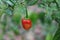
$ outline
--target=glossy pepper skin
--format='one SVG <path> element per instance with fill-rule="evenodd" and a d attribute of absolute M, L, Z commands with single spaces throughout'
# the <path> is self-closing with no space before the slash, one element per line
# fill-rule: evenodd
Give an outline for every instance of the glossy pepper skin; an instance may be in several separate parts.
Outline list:
<path fill-rule="evenodd" d="M 29 19 L 22 19 L 22 25 L 25 30 L 29 30 L 31 28 L 32 24 L 31 20 Z"/>

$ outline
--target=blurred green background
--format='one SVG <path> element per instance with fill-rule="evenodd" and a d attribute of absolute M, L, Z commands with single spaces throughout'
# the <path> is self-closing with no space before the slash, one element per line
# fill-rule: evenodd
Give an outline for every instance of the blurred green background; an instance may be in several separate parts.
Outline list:
<path fill-rule="evenodd" d="M 60 40 L 60 0 L 0 0 L 0 40 Z M 32 21 L 32 27 L 27 33 L 27 31 L 23 29 L 21 22 L 21 19 L 25 17 L 26 15 L 26 7 L 27 5 L 28 16 L 29 14 L 29 19 L 33 20 Z"/>

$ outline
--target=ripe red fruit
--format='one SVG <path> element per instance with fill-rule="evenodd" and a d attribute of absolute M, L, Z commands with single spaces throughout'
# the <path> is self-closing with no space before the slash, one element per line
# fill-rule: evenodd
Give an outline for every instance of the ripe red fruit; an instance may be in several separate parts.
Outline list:
<path fill-rule="evenodd" d="M 32 24 L 31 20 L 29 19 L 22 19 L 22 25 L 25 30 L 29 30 L 31 28 Z"/>

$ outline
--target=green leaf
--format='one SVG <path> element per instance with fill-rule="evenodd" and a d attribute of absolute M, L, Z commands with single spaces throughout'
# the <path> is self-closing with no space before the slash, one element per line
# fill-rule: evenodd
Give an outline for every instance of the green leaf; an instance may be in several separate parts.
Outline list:
<path fill-rule="evenodd" d="M 52 10 L 57 10 L 57 8 L 56 3 L 51 3 L 50 6 Z"/>
<path fill-rule="evenodd" d="M 2 15 L 2 13 L 3 15 L 5 11 L 2 9 L 0 9 L 0 18 Z"/>
<path fill-rule="evenodd" d="M 53 20 L 54 18 L 56 22 L 60 23 L 60 11 L 54 11 L 54 13 L 52 14 Z"/>
<path fill-rule="evenodd" d="M 12 19 L 14 23 L 15 22 L 17 24 L 21 23 L 20 22 L 21 15 L 17 13 L 18 14 L 14 14 Z"/>
<path fill-rule="evenodd" d="M 7 11 L 5 11 L 7 15 L 12 15 L 12 9 L 11 11 L 8 7 L 8 9 L 5 10 Z M 8 14 L 8 12 L 9 12 L 9 13 Z"/>
<path fill-rule="evenodd" d="M 55 0 L 47 0 L 47 2 L 51 2 Z"/>
<path fill-rule="evenodd" d="M 49 24 L 51 24 L 52 20 L 52 18 L 50 14 L 47 14 L 45 17 L 45 22 Z"/>
<path fill-rule="evenodd" d="M 15 23 L 18 24 L 20 23 L 21 15 L 21 14 L 26 13 L 25 7 L 21 4 L 16 4 L 14 8 L 13 14 L 13 18 L 12 18 Z"/>
<path fill-rule="evenodd" d="M 60 11 L 57 11 L 55 15 L 56 15 L 56 17 L 60 19 Z"/>
<path fill-rule="evenodd" d="M 2 24 L 6 26 L 6 24 L 7 18 L 6 20 L 7 15 L 5 14 L 4 13 L 1 17 L 1 19 L 0 19 Z"/>
<path fill-rule="evenodd" d="M 35 24 L 36 20 L 37 22 L 38 16 L 36 13 L 31 13 L 31 15 L 29 17 L 32 21 L 33 24 Z"/>
<path fill-rule="evenodd" d="M 19 32 L 18 28 L 17 28 L 13 30 L 16 35 L 19 35 L 20 34 L 20 30 Z"/>
<path fill-rule="evenodd" d="M 39 1 L 37 0 L 25 0 L 27 3 L 27 5 L 33 5 L 37 3 Z"/>
<path fill-rule="evenodd" d="M 46 9 L 45 20 L 46 23 L 51 24 L 52 20 L 51 14 L 52 16 L 52 10 L 48 7 L 44 8 Z"/>
<path fill-rule="evenodd" d="M 54 36 L 53 40 L 60 40 L 60 23 L 58 27 L 58 28 Z M 55 19 L 59 24 L 60 22 L 60 15 L 59 17 L 60 12 L 57 12 L 56 15 L 56 19 Z"/>
<path fill-rule="evenodd" d="M 38 4 L 38 7 L 43 8 L 44 8 L 45 5 L 41 4 Z"/>
<path fill-rule="evenodd" d="M 7 0 L 4 0 L 2 1 L 11 6 L 15 5 L 11 2 L 12 1 Z"/>
<path fill-rule="evenodd" d="M 48 1 L 48 3 L 53 1 L 55 0 L 42 0 L 42 3 L 47 3 Z"/>
<path fill-rule="evenodd" d="M 46 3 L 48 1 L 46 0 L 42 0 L 42 3 Z"/>
<path fill-rule="evenodd" d="M 51 33 L 48 33 L 45 40 L 52 40 L 53 36 Z"/>
<path fill-rule="evenodd" d="M 7 7 L 7 5 L 1 1 L 0 4 L 0 15 L 1 17 L 4 12 L 5 14 L 5 10 Z"/>
<path fill-rule="evenodd" d="M 18 35 L 20 34 L 20 32 L 18 28 L 18 26 L 13 26 L 12 29 L 15 34 Z"/>
<path fill-rule="evenodd" d="M 60 40 L 60 26 L 59 26 L 54 36 L 53 40 Z"/>
<path fill-rule="evenodd" d="M 6 9 L 8 6 L 6 4 L 1 1 L 0 4 L 0 9 Z"/>
<path fill-rule="evenodd" d="M 42 23 L 44 23 L 45 13 L 46 12 L 40 12 L 38 15 L 40 20 L 41 20 Z"/>
<path fill-rule="evenodd" d="M 19 35 L 20 33 L 20 29 L 19 31 L 18 25 L 15 24 L 11 22 L 10 24 L 10 28 L 9 26 L 10 30 L 12 30 L 13 31 L 15 35 Z"/>
<path fill-rule="evenodd" d="M 16 2 L 16 0 L 11 0 L 11 2 L 15 4 Z"/>
<path fill-rule="evenodd" d="M 45 22 L 49 24 L 51 24 L 52 20 L 51 16 L 46 16 L 45 18 Z"/>
<path fill-rule="evenodd" d="M 0 34 L 0 40 L 3 40 L 3 34 Z"/>
<path fill-rule="evenodd" d="M 56 0 L 56 1 L 58 4 L 60 8 L 60 0 Z"/>

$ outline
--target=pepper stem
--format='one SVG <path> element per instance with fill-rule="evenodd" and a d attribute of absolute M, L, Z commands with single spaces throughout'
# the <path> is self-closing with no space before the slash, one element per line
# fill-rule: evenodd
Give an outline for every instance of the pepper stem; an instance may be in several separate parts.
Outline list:
<path fill-rule="evenodd" d="M 28 17 L 27 6 L 26 9 L 26 18 L 28 18 Z"/>

